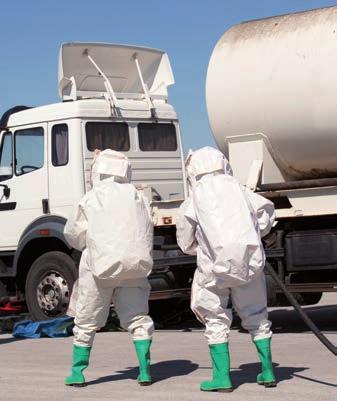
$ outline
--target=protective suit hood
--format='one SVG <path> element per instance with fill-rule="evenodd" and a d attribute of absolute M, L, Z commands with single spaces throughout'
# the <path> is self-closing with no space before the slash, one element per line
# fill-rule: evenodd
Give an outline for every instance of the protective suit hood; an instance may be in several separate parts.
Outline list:
<path fill-rule="evenodd" d="M 127 157 L 123 154 L 119 152 L 108 149 L 102 151 L 96 150 L 95 153 L 91 168 L 91 183 L 93 187 L 103 180 L 109 178 L 113 178 L 113 181 L 121 183 L 129 183 L 131 180 L 131 166 L 129 161 Z"/>
<path fill-rule="evenodd" d="M 228 161 L 224 155 L 218 150 L 211 147 L 204 147 L 194 152 L 190 150 L 185 163 L 186 168 L 187 176 L 190 181 L 197 179 L 206 174 L 217 173 L 231 175 L 232 177 L 233 173 L 231 167 Z"/>

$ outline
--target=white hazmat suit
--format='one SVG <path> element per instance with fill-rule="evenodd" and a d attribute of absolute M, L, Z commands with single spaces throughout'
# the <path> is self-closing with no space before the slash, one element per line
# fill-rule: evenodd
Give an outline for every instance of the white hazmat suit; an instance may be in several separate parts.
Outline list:
<path fill-rule="evenodd" d="M 257 377 L 257 382 L 267 387 L 276 387 L 276 380 L 273 371 L 270 346 L 271 332 L 268 318 L 265 280 L 263 270 L 265 262 L 265 256 L 260 236 L 267 234 L 271 228 L 275 218 L 273 204 L 269 201 L 244 188 L 232 175 L 232 170 L 223 154 L 216 149 L 205 147 L 189 155 L 186 164 L 187 176 L 190 188 L 189 198 L 181 205 L 177 222 L 177 241 L 182 250 L 187 254 L 197 255 L 197 268 L 193 279 L 191 307 L 197 317 L 206 327 L 205 335 L 208 341 L 210 354 L 212 361 L 212 379 L 203 381 L 200 386 L 201 391 L 211 391 L 232 392 L 233 388 L 230 376 L 230 361 L 228 338 L 232 317 L 228 302 L 230 294 L 234 306 L 241 318 L 243 327 L 249 330 L 258 352 L 262 367 L 261 373 Z"/>
<path fill-rule="evenodd" d="M 83 251 L 79 268 L 79 277 L 77 293 L 74 334 L 74 345 L 82 347 L 91 347 L 97 330 L 105 325 L 112 300 L 122 326 L 130 332 L 134 340 L 150 340 L 154 329 L 152 320 L 148 315 L 148 302 L 150 287 L 147 277 L 152 270 L 153 226 L 150 209 L 145 199 L 130 182 L 131 171 L 129 161 L 123 154 L 108 149 L 95 155 L 92 167 L 92 188 L 80 201 L 73 216 L 68 221 L 63 232 L 68 242 L 73 248 Z"/>
<path fill-rule="evenodd" d="M 206 327 L 205 335 L 210 345 L 227 343 L 232 317 L 231 310 L 227 308 L 230 295 L 234 307 L 242 319 L 242 324 L 251 334 L 254 341 L 271 337 L 271 323 L 268 319 L 265 279 L 263 271 L 265 258 L 261 237 L 269 232 L 275 219 L 273 203 L 243 187 L 232 175 L 232 171 L 228 162 L 222 153 L 210 147 L 205 147 L 191 154 L 186 163 L 187 176 L 190 187 L 189 196 L 181 206 L 177 222 L 177 241 L 184 253 L 197 255 L 197 267 L 192 286 L 191 308 L 197 317 Z"/>

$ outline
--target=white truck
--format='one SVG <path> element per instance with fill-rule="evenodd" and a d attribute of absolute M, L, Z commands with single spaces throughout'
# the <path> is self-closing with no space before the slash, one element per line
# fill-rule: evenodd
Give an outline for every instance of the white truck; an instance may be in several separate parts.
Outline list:
<path fill-rule="evenodd" d="M 337 85 L 336 67 L 337 63 L 337 6 L 241 23 L 226 31 L 215 46 L 209 63 L 206 86 L 206 100 L 211 128 L 219 148 L 228 156 L 236 177 L 244 184 L 273 201 L 275 205 L 278 221 L 272 232 L 265 240 L 266 251 L 269 261 L 289 290 L 297 294 L 302 304 L 317 303 L 323 291 L 337 291 L 337 105 L 336 101 Z M 269 305 L 283 303 L 283 295 L 267 275 Z"/>
<path fill-rule="evenodd" d="M 183 157 L 179 124 L 175 110 L 168 102 L 167 87 L 175 83 L 167 53 L 157 50 L 137 47 L 105 44 L 69 43 L 61 46 L 58 71 L 59 92 L 62 102 L 35 108 L 19 106 L 7 111 L 2 118 L 0 124 L 0 296 L 13 295 L 24 297 L 29 310 L 35 319 L 43 319 L 61 315 L 66 311 L 72 287 L 77 275 L 77 268 L 80 255 L 69 247 L 63 236 L 63 227 L 75 204 L 90 187 L 90 166 L 95 149 L 111 148 L 123 152 L 130 158 L 133 170 L 132 181 L 151 201 L 155 229 L 154 254 L 156 260 L 154 273 L 151 277 L 153 299 L 165 299 L 188 296 L 191 279 L 195 265 L 195 259 L 184 256 L 177 248 L 175 236 L 175 214 L 186 192 L 183 164 Z"/>
<path fill-rule="evenodd" d="M 173 107 L 168 103 L 167 87 L 175 82 L 166 53 L 157 50 L 126 46 L 95 44 L 64 44 L 61 49 L 59 63 L 59 89 L 62 103 L 24 110 L 22 106 L 5 113 L 0 124 L 0 219 L 0 292 L 24 294 L 30 312 L 37 319 L 58 316 L 66 311 L 72 286 L 77 274 L 79 255 L 69 248 L 62 235 L 65 222 L 74 204 L 89 188 L 89 168 L 95 148 L 103 149 L 108 147 L 125 152 L 131 160 L 133 168 L 133 181 L 151 200 L 155 225 L 154 257 L 155 267 L 151 280 L 153 300 L 188 297 L 196 259 L 182 255 L 176 244 L 174 223 L 176 211 L 186 193 L 182 150 L 178 119 Z M 242 23 L 228 30 L 218 42 L 210 59 L 206 85 L 206 99 L 210 123 L 217 144 L 229 159 L 235 174 L 242 183 L 273 200 L 279 221 L 264 242 L 268 259 L 290 292 L 296 293 L 301 304 L 317 303 L 324 291 L 337 291 L 337 108 L 336 104 L 337 82 L 335 70 L 337 63 L 337 7 L 323 9 Z M 281 291 L 267 274 L 269 305 L 288 304 Z"/>

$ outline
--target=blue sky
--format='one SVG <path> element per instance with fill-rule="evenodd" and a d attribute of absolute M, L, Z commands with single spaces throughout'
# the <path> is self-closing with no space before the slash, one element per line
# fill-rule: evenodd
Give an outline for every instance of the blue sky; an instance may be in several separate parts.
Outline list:
<path fill-rule="evenodd" d="M 1 19 L 0 28 L 0 114 L 10 107 L 18 104 L 33 105 L 40 105 L 59 101 L 57 90 L 57 56 L 59 47 L 62 42 L 77 41 L 110 42 L 148 46 L 166 50 L 170 57 L 175 77 L 176 83 L 170 90 L 170 102 L 175 106 L 181 121 L 185 151 L 190 147 L 194 148 L 214 144 L 208 121 L 204 95 L 205 79 L 209 57 L 215 44 L 225 30 L 231 26 L 242 21 L 337 4 L 337 0 L 210 0 L 206 1 L 194 0 L 173 0 L 169 1 L 139 0 L 120 1 L 110 0 L 17 0 L 1 2 L 0 15 Z"/>

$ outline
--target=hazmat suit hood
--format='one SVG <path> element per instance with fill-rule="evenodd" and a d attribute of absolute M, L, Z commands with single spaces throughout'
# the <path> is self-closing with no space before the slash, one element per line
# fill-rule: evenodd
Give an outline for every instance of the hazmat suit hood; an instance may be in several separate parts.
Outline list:
<path fill-rule="evenodd" d="M 93 187 L 102 181 L 109 178 L 116 182 L 123 183 L 129 183 L 131 180 L 131 166 L 129 161 L 127 157 L 123 154 L 119 152 L 107 149 L 103 151 L 96 150 L 94 158 L 91 167 L 91 184 Z"/>
<path fill-rule="evenodd" d="M 190 150 L 187 157 L 185 164 L 188 182 L 192 187 L 198 179 L 207 174 L 224 174 L 232 176 L 233 174 L 232 169 L 228 161 L 224 155 L 218 150 L 211 147 L 204 147 L 194 152 Z"/>

